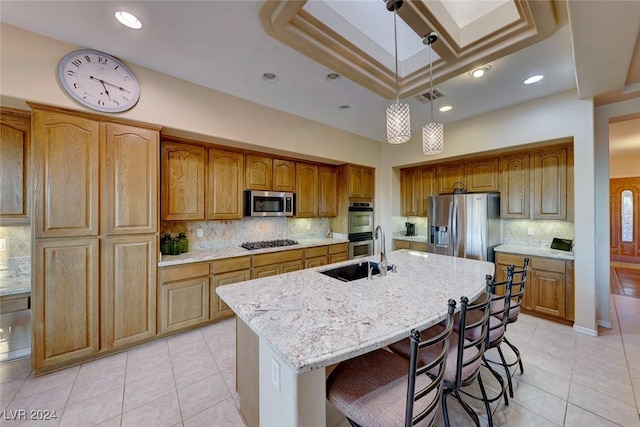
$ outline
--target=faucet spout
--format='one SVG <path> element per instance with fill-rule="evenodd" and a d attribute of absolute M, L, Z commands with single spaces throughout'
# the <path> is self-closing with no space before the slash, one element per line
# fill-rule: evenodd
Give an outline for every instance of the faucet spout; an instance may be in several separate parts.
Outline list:
<path fill-rule="evenodd" d="M 386 276 L 387 272 L 387 265 L 388 265 L 386 253 L 385 242 L 385 236 L 382 228 L 379 224 L 375 230 L 374 234 L 374 238 L 380 240 L 381 245 L 380 254 L 381 255 L 379 267 L 381 277 L 382 276 Z"/>

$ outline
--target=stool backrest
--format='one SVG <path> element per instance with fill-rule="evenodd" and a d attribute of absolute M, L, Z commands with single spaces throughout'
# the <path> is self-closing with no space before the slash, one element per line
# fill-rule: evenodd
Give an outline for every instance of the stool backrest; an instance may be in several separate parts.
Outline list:
<path fill-rule="evenodd" d="M 522 269 L 513 269 L 513 278 L 511 288 L 511 294 L 510 311 L 520 307 L 522 303 L 522 299 L 524 295 L 526 283 L 528 276 L 529 266 L 530 260 L 527 256 L 524 260 Z M 512 315 L 511 321 L 515 321 Z"/>
<path fill-rule="evenodd" d="M 486 275 L 487 290 L 491 295 L 491 315 L 501 320 L 500 324 L 494 321 L 492 326 L 490 321 L 490 332 L 505 326 L 508 321 L 508 317 L 512 296 L 512 288 L 513 276 L 515 268 L 513 264 L 507 267 L 507 276 L 505 281 L 501 282 L 495 282 L 494 278 L 490 275 Z"/>

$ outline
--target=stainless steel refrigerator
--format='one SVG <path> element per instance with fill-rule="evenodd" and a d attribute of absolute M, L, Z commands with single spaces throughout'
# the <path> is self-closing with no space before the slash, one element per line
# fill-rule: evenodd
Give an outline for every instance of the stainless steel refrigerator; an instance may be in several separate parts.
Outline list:
<path fill-rule="evenodd" d="M 494 248 L 502 243 L 502 228 L 500 216 L 500 202 L 499 193 L 470 193 L 433 196 L 427 197 L 427 213 L 429 224 L 429 239 L 427 247 L 428 252 L 459 257 L 481 260 L 494 262 Z"/>

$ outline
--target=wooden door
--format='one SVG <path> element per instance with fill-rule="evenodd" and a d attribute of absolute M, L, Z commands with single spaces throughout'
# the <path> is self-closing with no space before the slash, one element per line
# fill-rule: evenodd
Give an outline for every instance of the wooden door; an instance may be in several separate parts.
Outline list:
<path fill-rule="evenodd" d="M 219 286 L 223 286 L 244 281 L 251 279 L 251 275 L 249 270 L 242 270 L 238 271 L 229 272 L 218 274 L 214 274 L 211 284 L 211 319 L 219 319 L 233 316 L 233 312 L 223 300 L 217 295 L 216 290 Z"/>
<path fill-rule="evenodd" d="M 158 229 L 158 160 L 159 154 L 158 131 L 110 123 L 102 125 L 103 135 L 101 139 L 101 174 L 102 180 L 101 189 L 102 199 L 101 212 L 102 232 L 108 235 L 144 233 L 156 233 Z"/>
<path fill-rule="evenodd" d="M 337 172 L 334 167 L 320 166 L 318 168 L 319 195 L 318 214 L 321 217 L 333 217 L 337 216 Z"/>
<path fill-rule="evenodd" d="M 206 149 L 201 146 L 169 142 L 163 142 L 161 149 L 161 220 L 205 220 L 205 179 Z"/>
<path fill-rule="evenodd" d="M 99 181 L 98 177 L 99 163 L 99 123 L 85 118 L 35 109 L 32 114 L 33 148 L 33 220 L 35 237 L 87 236 L 98 235 Z"/>
<path fill-rule="evenodd" d="M 610 252 L 611 260 L 615 261 L 635 263 L 640 263 L 640 222 L 639 217 L 640 211 L 638 206 L 640 203 L 640 177 L 632 177 L 628 178 L 616 178 L 610 180 Z"/>
<path fill-rule="evenodd" d="M 300 260 L 295 260 L 284 262 L 282 262 L 279 266 L 278 274 L 282 274 L 290 272 L 302 270 L 304 267 L 304 262 L 301 258 Z"/>
<path fill-rule="evenodd" d="M 448 194 L 453 193 L 454 189 L 464 188 L 465 184 L 465 174 L 464 163 L 460 162 L 453 162 L 440 165 L 437 166 L 437 172 L 438 194 Z"/>
<path fill-rule="evenodd" d="M 102 257 L 101 310 L 101 349 L 109 349 L 127 346 L 152 337 L 156 335 L 156 281 L 157 259 L 157 239 L 155 235 L 142 235 L 138 236 L 122 236 L 104 239 L 104 245 Z"/>
<path fill-rule="evenodd" d="M 228 151 L 215 149 L 209 149 L 208 176 L 208 200 L 207 219 L 241 219 L 243 216 L 243 197 L 244 157 L 242 153 Z"/>
<path fill-rule="evenodd" d="M 10 109 L 0 108 L 0 223 L 4 225 L 13 224 L 29 224 L 29 207 L 30 185 L 29 170 L 31 135 L 31 120 L 29 112 Z"/>
<path fill-rule="evenodd" d="M 273 159 L 273 174 L 272 185 L 273 191 L 288 192 L 295 192 L 295 162 L 281 159 Z"/>
<path fill-rule="evenodd" d="M 268 191 L 272 190 L 272 159 L 270 158 L 252 155 L 245 155 L 245 189 L 254 190 Z"/>
<path fill-rule="evenodd" d="M 254 267 L 251 270 L 250 278 L 255 279 L 277 275 L 281 273 L 278 268 L 278 264 L 268 264 L 270 265 L 265 265 Z"/>
<path fill-rule="evenodd" d="M 427 168 L 423 168 L 421 171 L 421 181 L 422 181 L 420 198 L 421 208 L 419 212 L 418 211 L 418 216 L 428 216 L 427 209 L 428 208 L 426 199 L 428 196 L 437 195 L 437 175 L 436 168 L 432 167 Z"/>
<path fill-rule="evenodd" d="M 420 169 L 413 168 L 409 169 L 403 169 L 400 171 L 401 197 L 401 215 L 406 216 L 417 216 L 421 214 L 423 210 L 422 205 L 422 175 Z"/>
<path fill-rule="evenodd" d="M 353 165 L 348 165 L 348 187 L 349 191 L 348 196 L 351 197 L 363 197 L 363 173 L 361 168 Z"/>
<path fill-rule="evenodd" d="M 542 314 L 561 318 L 565 318 L 566 311 L 565 300 L 565 273 L 535 270 L 531 270 L 528 280 L 527 289 L 527 296 L 529 299 L 529 308 L 534 311 Z"/>
<path fill-rule="evenodd" d="M 209 320 L 209 303 L 210 281 L 208 276 L 161 284 L 161 290 L 159 312 L 159 326 L 161 334 L 175 331 L 200 324 Z"/>
<path fill-rule="evenodd" d="M 296 162 L 296 217 L 300 218 L 307 217 L 318 217 L 318 166 L 306 163 Z"/>
<path fill-rule="evenodd" d="M 492 158 L 469 161 L 465 162 L 466 185 L 467 192 L 495 192 L 499 190 L 499 159 L 497 158 Z"/>
<path fill-rule="evenodd" d="M 362 170 L 362 193 L 361 197 L 367 199 L 374 199 L 375 183 L 375 171 L 373 168 L 363 167 Z"/>
<path fill-rule="evenodd" d="M 504 156 L 501 159 L 501 217 L 505 219 L 521 219 L 530 217 L 530 157 L 527 152 L 526 154 L 520 154 Z"/>
<path fill-rule="evenodd" d="M 534 172 L 533 177 L 533 219 L 567 219 L 567 167 L 566 148 L 555 149 L 537 152 L 532 155 Z"/>
<path fill-rule="evenodd" d="M 98 237 L 77 239 L 36 241 L 34 245 L 34 274 L 32 294 L 33 356 L 34 366 L 36 370 L 69 363 L 99 351 L 99 301 L 98 296 L 99 274 L 99 248 Z"/>

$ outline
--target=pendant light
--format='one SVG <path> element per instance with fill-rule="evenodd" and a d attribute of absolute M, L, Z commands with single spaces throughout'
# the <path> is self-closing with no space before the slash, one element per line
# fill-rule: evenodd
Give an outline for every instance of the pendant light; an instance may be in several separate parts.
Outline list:
<path fill-rule="evenodd" d="M 398 78 L 398 63 L 396 19 L 397 11 L 403 4 L 403 0 L 387 0 L 387 10 L 394 12 L 394 30 L 395 54 L 396 101 L 386 109 L 387 142 L 390 144 L 400 144 L 410 140 L 410 114 L 409 105 L 405 103 L 401 103 L 399 99 Z"/>
<path fill-rule="evenodd" d="M 443 151 L 443 123 L 434 122 L 433 117 L 433 87 L 432 64 L 431 54 L 432 50 L 431 46 L 437 39 L 437 35 L 434 31 L 423 38 L 423 44 L 429 45 L 429 60 L 430 82 L 430 93 L 431 97 L 430 102 L 431 122 L 424 126 L 422 130 L 423 146 L 423 155 L 435 155 Z"/>

